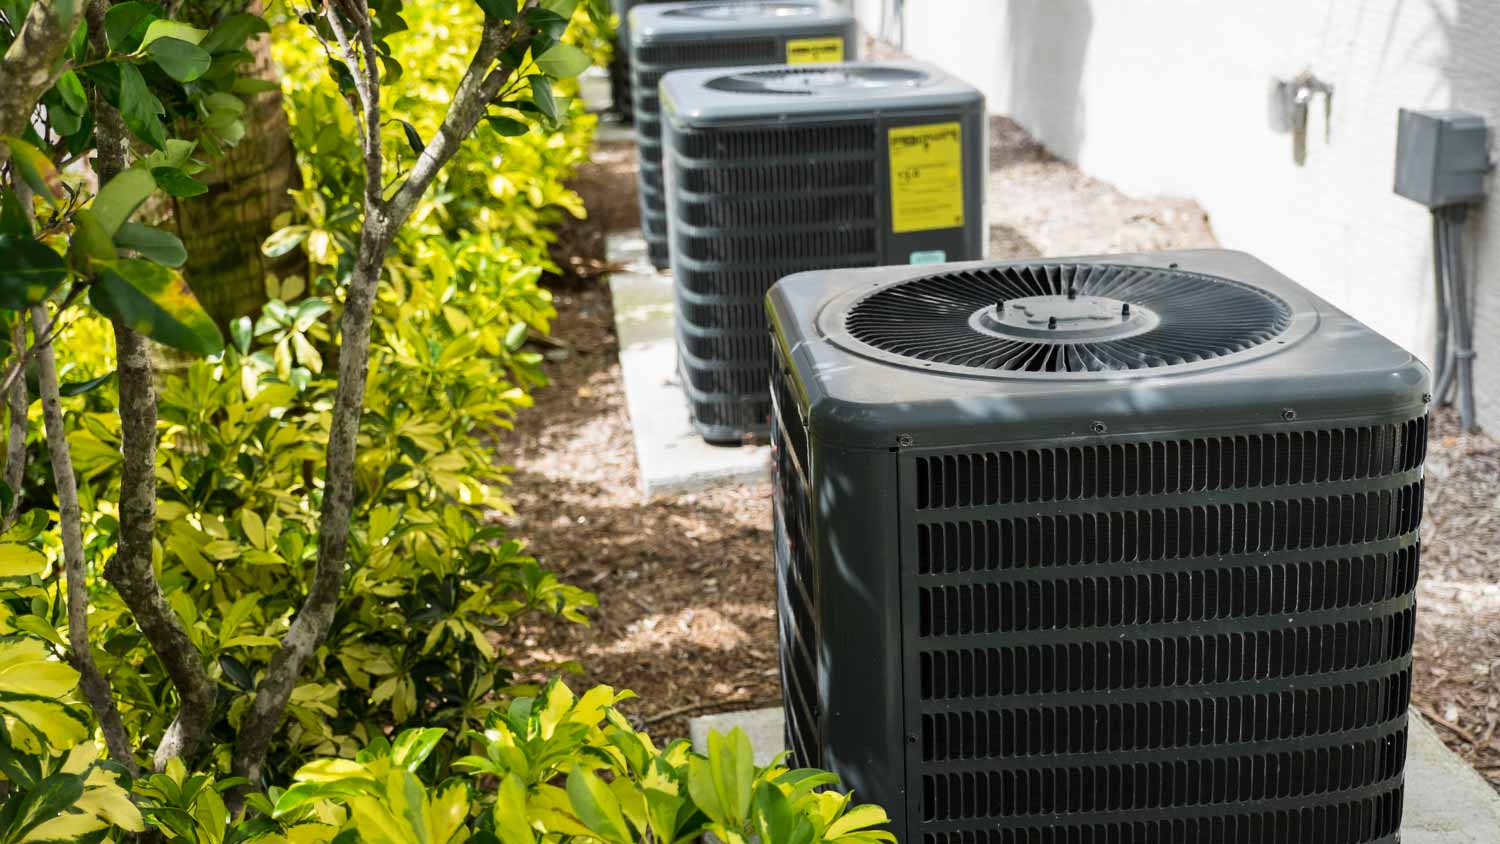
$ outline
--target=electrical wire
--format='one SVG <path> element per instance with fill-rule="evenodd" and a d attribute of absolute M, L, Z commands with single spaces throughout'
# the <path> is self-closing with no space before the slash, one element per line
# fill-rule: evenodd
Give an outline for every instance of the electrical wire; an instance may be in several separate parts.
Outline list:
<path fill-rule="evenodd" d="M 1434 231 L 1435 288 L 1438 309 L 1436 373 L 1433 395 L 1436 404 L 1450 405 L 1456 392 L 1462 425 L 1466 430 L 1474 427 L 1475 405 L 1472 376 L 1472 324 L 1473 304 L 1466 276 L 1462 231 L 1467 209 L 1462 206 L 1450 206 L 1433 210 Z"/>
<path fill-rule="evenodd" d="M 1449 231 L 1450 269 L 1453 282 L 1450 291 L 1450 300 L 1453 304 L 1454 337 L 1457 387 L 1461 422 L 1465 431 L 1475 428 L 1475 402 L 1472 377 L 1472 364 L 1475 354 L 1472 348 L 1472 303 L 1469 292 L 1462 246 L 1463 223 L 1468 210 L 1463 206 L 1455 206 L 1450 210 Z"/>
<path fill-rule="evenodd" d="M 1434 377 L 1434 385 L 1441 385 L 1446 382 L 1449 335 L 1449 328 L 1447 294 L 1446 262 L 1444 258 L 1445 228 L 1438 209 L 1434 209 L 1431 214 L 1432 230 L 1432 246 L 1434 274 L 1434 291 L 1437 315 L 1435 352 L 1433 358 L 1435 370 Z M 1440 389 L 1435 387 L 1434 395 L 1441 397 Z"/>

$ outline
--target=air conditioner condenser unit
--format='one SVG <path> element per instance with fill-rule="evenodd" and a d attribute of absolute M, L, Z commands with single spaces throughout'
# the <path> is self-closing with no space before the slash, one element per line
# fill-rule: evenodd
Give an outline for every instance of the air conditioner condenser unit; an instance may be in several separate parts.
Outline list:
<path fill-rule="evenodd" d="M 769 342 L 763 301 L 766 291 L 782 276 L 811 269 L 968 260 L 983 257 L 987 135 L 984 98 L 976 88 L 929 65 L 912 62 L 871 63 L 677 71 L 662 81 L 667 188 L 675 286 L 679 368 L 697 429 L 710 441 L 765 437 L 769 423 Z"/>
<path fill-rule="evenodd" d="M 832 768 L 860 798 L 885 805 L 906 844 L 1362 844 L 1399 840 L 1426 438 L 1428 372 L 1412 355 L 1248 255 L 1220 250 L 1178 253 L 809 272 L 781 280 L 767 298 L 773 341 L 776 566 L 785 712 L 795 763 Z"/>
<path fill-rule="evenodd" d="M 629 16 L 631 86 L 639 152 L 639 186 L 643 231 L 652 263 L 660 269 L 670 265 L 670 256 L 662 167 L 662 130 L 658 83 L 666 73 L 682 69 L 772 64 L 799 64 L 837 62 L 858 58 L 858 28 L 852 14 L 832 0 L 731 0 L 700 2 L 649 3 L 635 8 Z"/>

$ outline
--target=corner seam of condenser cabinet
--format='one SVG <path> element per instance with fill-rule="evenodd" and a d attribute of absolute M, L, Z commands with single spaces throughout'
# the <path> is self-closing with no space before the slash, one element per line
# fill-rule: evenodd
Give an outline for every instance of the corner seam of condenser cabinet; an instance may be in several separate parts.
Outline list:
<path fill-rule="evenodd" d="M 897 590 L 896 613 L 898 675 L 903 687 L 900 694 L 897 714 L 903 735 L 899 744 L 901 751 L 900 767 L 901 775 L 895 798 L 899 801 L 901 833 L 897 840 L 903 844 L 913 844 L 913 818 L 918 814 L 912 811 L 911 798 L 907 793 L 912 777 L 913 756 L 916 734 L 904 734 L 912 727 L 907 710 L 909 696 L 905 687 L 908 680 L 907 645 L 903 564 L 905 560 L 902 527 L 902 508 L 903 488 L 901 468 L 901 450 L 892 447 L 888 451 L 895 488 L 891 497 L 895 527 L 895 554 Z"/>

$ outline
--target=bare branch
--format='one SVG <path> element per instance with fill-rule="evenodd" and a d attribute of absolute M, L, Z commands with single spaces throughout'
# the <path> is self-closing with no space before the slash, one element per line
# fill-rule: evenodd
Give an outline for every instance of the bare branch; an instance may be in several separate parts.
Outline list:
<path fill-rule="evenodd" d="M 537 0 L 528 0 L 509 31 L 497 21 L 486 17 L 480 44 L 456 89 L 440 127 L 418 157 L 409 176 L 392 197 L 388 205 L 391 219 L 398 227 L 406 221 L 431 183 L 483 117 L 489 104 L 512 77 L 514 69 L 494 65 L 502 51 L 511 45 L 525 43 L 529 38 L 523 19 L 527 10 L 535 7 Z"/>
<path fill-rule="evenodd" d="M 328 441 L 318 543 L 318 558 L 312 583 L 305 600 L 257 686 L 254 700 L 242 719 L 234 760 L 234 772 L 258 785 L 267 751 L 284 715 L 285 708 L 304 665 L 324 639 L 333 619 L 343 583 L 348 554 L 347 542 L 354 501 L 356 444 L 368 369 L 371 310 L 389 238 L 381 211 L 367 209 L 358 255 L 340 322 L 341 338 L 337 387 Z"/>
<path fill-rule="evenodd" d="M 101 186 L 125 169 L 129 145 L 129 136 L 118 109 L 106 101 L 101 90 L 96 90 L 93 107 L 96 124 L 95 137 L 96 155 L 93 168 Z M 109 7 L 107 0 L 92 0 L 86 9 L 87 33 L 91 47 L 101 54 L 108 51 L 105 23 L 105 16 Z"/>
<path fill-rule="evenodd" d="M 68 635 L 71 662 L 80 674 L 80 687 L 102 730 L 110 756 L 134 773 L 138 770 L 127 733 L 107 680 L 94 661 L 88 629 L 88 596 L 81 524 L 81 512 L 62 410 L 55 356 L 52 345 L 41 345 L 37 358 L 39 390 L 43 408 L 46 434 L 58 502 L 58 514 L 62 537 L 67 597 Z M 31 308 L 32 332 L 38 337 L 48 336 L 51 325 L 45 306 L 39 305 Z"/>
<path fill-rule="evenodd" d="M 0 60 L 0 76 L 5 82 L 0 88 L 0 135 L 18 136 L 24 132 L 40 98 L 56 81 L 59 60 L 67 46 L 73 23 L 71 14 L 62 13 L 72 5 L 49 0 L 37 0 L 31 7 L 17 35 Z M 0 153 L 1 164 L 9 153 Z"/>
<path fill-rule="evenodd" d="M 105 575 L 134 616 L 137 625 L 162 663 L 179 696 L 179 710 L 156 750 L 153 762 L 158 771 L 173 757 L 191 758 L 213 723 L 217 689 L 202 662 L 202 657 L 163 594 L 152 561 L 152 544 L 156 526 L 157 403 L 149 341 L 117 319 L 114 323 L 117 360 L 122 453 L 119 512 L 120 532 L 118 551 L 105 567 Z M 93 165 L 101 185 L 124 169 L 129 141 L 120 112 L 100 97 L 95 100 L 97 157 Z M 94 0 L 87 11 L 90 42 L 99 50 L 107 49 L 103 25 L 107 2 Z"/>
<path fill-rule="evenodd" d="M 18 378 L 6 392 L 9 420 L 6 450 L 5 483 L 12 493 L 11 507 L 0 521 L 0 533 L 6 532 L 13 526 L 20 511 L 21 499 L 27 455 L 26 442 L 29 427 L 27 418 L 29 403 L 25 381 Z M 12 347 L 20 358 L 26 347 L 26 333 L 24 320 L 18 315 L 12 330 Z"/>
<path fill-rule="evenodd" d="M 478 45 L 439 129 L 425 147 L 409 177 L 388 202 L 380 196 L 378 75 L 368 12 L 362 0 L 344 0 L 360 11 L 355 16 L 361 48 L 366 54 L 364 87 L 374 86 L 374 96 L 365 99 L 370 143 L 364 151 L 368 175 L 362 231 L 340 323 L 339 372 L 326 454 L 316 567 L 308 594 L 258 684 L 253 702 L 241 721 L 233 771 L 256 785 L 261 778 L 266 754 L 284 716 L 286 705 L 304 666 L 326 637 L 338 604 L 348 560 L 348 536 L 354 507 L 357 440 L 368 373 L 372 308 L 388 247 L 423 193 L 481 119 L 489 103 L 511 75 L 510 69 L 492 69 L 504 48 L 528 38 L 526 25 L 518 20 L 510 30 L 488 17 Z M 352 42 L 333 10 L 326 12 L 346 55 L 353 56 Z M 535 7 L 537 0 L 523 3 L 523 12 Z"/>
<path fill-rule="evenodd" d="M 324 13 L 344 55 L 362 107 L 364 128 L 362 140 L 362 150 L 365 169 L 365 200 L 367 212 L 380 206 L 383 201 L 381 190 L 383 159 L 383 144 L 381 136 L 380 110 L 379 63 L 374 47 L 368 8 L 357 2 L 351 0 L 348 17 L 357 29 L 355 34 L 361 45 L 357 50 L 344 25 L 343 18 L 332 2 L 326 4 Z"/>
<path fill-rule="evenodd" d="M 161 771 L 173 757 L 190 759 L 210 729 L 214 718 L 217 688 L 204 666 L 201 655 L 162 592 L 152 562 L 152 543 L 156 522 L 156 498 L 157 408 L 149 343 L 117 320 L 114 325 L 117 349 L 122 451 L 122 467 L 119 509 L 120 535 L 118 551 L 105 567 L 105 578 L 115 587 L 162 664 L 179 695 L 179 710 L 154 753 L 154 767 Z"/>

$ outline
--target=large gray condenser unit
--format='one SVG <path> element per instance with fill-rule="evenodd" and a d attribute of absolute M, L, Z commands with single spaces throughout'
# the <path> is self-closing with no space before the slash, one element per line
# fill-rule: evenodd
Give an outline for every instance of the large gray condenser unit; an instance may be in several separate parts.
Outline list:
<path fill-rule="evenodd" d="M 1250 256 L 1222 250 L 804 273 L 779 282 L 767 298 L 774 340 L 776 560 L 785 709 L 795 764 L 831 767 L 859 797 L 886 805 L 905 844 L 1340 844 L 1396 841 L 1401 819 L 1429 374 L 1413 356 Z"/>
<path fill-rule="evenodd" d="M 639 152 L 639 186 L 643 231 L 653 265 L 664 269 L 670 260 L 662 166 L 662 132 L 658 84 L 665 73 L 681 69 L 771 64 L 814 64 L 856 59 L 858 30 L 853 15 L 831 0 L 728 0 L 707 3 L 699 1 L 639 5 L 629 15 L 631 89 Z"/>
<path fill-rule="evenodd" d="M 637 6 L 662 2 L 666 0 L 611 0 L 611 8 L 618 20 L 610 68 L 611 86 L 614 108 L 626 122 L 633 122 L 633 106 L 630 79 L 630 52 L 629 19 L 631 10 Z M 724 2 L 724 0 L 699 0 L 699 2 Z"/>
<path fill-rule="evenodd" d="M 986 142 L 985 103 L 979 90 L 931 66 L 912 62 L 687 71 L 670 74 L 662 84 L 668 199 L 675 284 L 679 368 L 698 431 L 713 441 L 766 436 L 769 424 L 769 344 L 764 307 L 765 292 L 782 276 L 812 269 L 969 260 L 983 257 Z"/>

